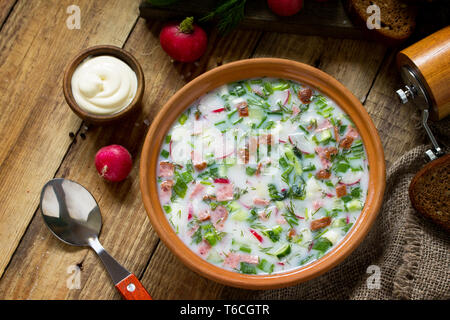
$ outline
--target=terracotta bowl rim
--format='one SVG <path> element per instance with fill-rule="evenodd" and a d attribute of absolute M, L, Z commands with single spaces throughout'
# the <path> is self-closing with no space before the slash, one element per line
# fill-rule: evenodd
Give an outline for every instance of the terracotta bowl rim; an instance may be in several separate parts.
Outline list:
<path fill-rule="evenodd" d="M 143 147 L 140 162 L 140 186 L 143 202 L 152 226 L 166 246 L 190 269 L 207 278 L 226 285 L 249 289 L 274 289 L 288 286 L 312 279 L 326 272 L 341 262 L 361 243 L 375 220 L 382 203 L 385 186 L 385 163 L 382 145 L 377 131 L 369 115 L 357 98 L 336 79 L 322 71 L 309 65 L 287 59 L 271 58 L 253 58 L 229 63 L 213 69 L 197 77 L 175 93 L 157 114 L 147 134 Z M 321 258 L 303 267 L 287 272 L 268 275 L 249 275 L 225 270 L 208 262 L 189 249 L 175 233 L 169 223 L 159 202 L 156 179 L 156 166 L 161 145 L 165 135 L 179 115 L 197 99 L 209 91 L 229 82 L 264 76 L 291 79 L 315 88 L 335 101 L 353 120 L 365 146 L 370 167 L 368 192 L 364 208 L 354 225 L 338 245 Z"/>
<path fill-rule="evenodd" d="M 141 104 L 145 88 L 145 80 L 144 73 L 140 64 L 136 58 L 129 52 L 119 47 L 112 45 L 96 45 L 85 49 L 76 54 L 68 64 L 64 72 L 63 83 L 63 89 L 65 100 L 73 112 L 86 122 L 99 125 L 112 123 L 130 114 L 132 110 L 133 110 Z M 72 76 L 78 65 L 90 56 L 98 56 L 100 55 L 109 55 L 118 58 L 127 64 L 136 73 L 138 86 L 134 98 L 127 107 L 116 113 L 109 115 L 99 115 L 87 112 L 79 106 L 74 97 L 72 92 L 71 83 Z"/>

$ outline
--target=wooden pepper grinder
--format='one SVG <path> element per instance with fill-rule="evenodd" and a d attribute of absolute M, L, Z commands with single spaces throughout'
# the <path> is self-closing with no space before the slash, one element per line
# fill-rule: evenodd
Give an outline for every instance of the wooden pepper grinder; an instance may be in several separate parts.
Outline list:
<path fill-rule="evenodd" d="M 448 195 L 450 175 L 450 154 L 444 155 L 443 151 L 439 146 L 427 124 L 429 115 L 435 122 L 442 119 L 450 114 L 450 26 L 446 27 L 398 53 L 397 58 L 397 64 L 405 84 L 404 88 L 395 91 L 403 104 L 411 100 L 422 110 L 422 123 L 433 145 L 433 149 L 427 150 L 426 154 L 432 161 L 423 167 L 413 178 L 409 187 L 409 196 L 414 209 L 443 227 L 450 232 L 450 199 Z"/>
<path fill-rule="evenodd" d="M 411 100 L 423 111 L 422 121 L 425 129 L 433 144 L 435 150 L 428 150 L 427 154 L 432 161 L 443 154 L 427 124 L 428 117 L 435 121 L 443 119 L 450 114 L 450 25 L 439 31 L 429 36 L 407 48 L 401 51 L 397 55 L 397 65 L 405 85 L 403 88 L 396 91 L 399 98 L 402 103 L 406 103 Z"/>

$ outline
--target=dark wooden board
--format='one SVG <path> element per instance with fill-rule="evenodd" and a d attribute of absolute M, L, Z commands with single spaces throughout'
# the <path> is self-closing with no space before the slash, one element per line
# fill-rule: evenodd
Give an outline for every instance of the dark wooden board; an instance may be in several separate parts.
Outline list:
<path fill-rule="evenodd" d="M 314 0 L 304 1 L 304 6 L 298 14 L 290 17 L 280 17 L 272 13 L 268 7 L 265 0 L 247 0 L 245 16 L 239 27 L 245 29 L 252 29 L 288 33 L 295 33 L 305 35 L 314 35 L 344 38 L 363 39 L 364 35 L 363 30 L 358 27 L 353 25 L 349 19 L 340 0 L 331 0 L 324 2 L 318 2 Z M 162 20 L 179 19 L 188 16 L 193 16 L 197 18 L 203 17 L 207 13 L 214 9 L 216 1 L 212 0 L 183 0 L 173 5 L 162 7 L 152 6 L 144 0 L 140 6 L 140 16 L 150 20 Z"/>

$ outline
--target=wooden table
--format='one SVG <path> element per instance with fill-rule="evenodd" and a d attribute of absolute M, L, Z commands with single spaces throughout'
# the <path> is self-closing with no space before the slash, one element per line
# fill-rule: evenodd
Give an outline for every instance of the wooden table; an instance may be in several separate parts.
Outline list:
<path fill-rule="evenodd" d="M 189 80 L 214 67 L 236 60 L 255 57 L 278 57 L 291 59 L 315 66 L 337 78 L 361 100 L 374 121 L 382 140 L 388 166 L 406 151 L 420 142 L 420 134 L 411 118 L 417 114 L 411 107 L 400 106 L 393 93 L 401 84 L 394 63 L 396 51 L 372 42 L 254 31 L 239 30 L 223 38 L 211 32 L 207 53 L 195 64 L 174 64 L 160 47 L 158 38 L 161 22 L 147 22 L 138 15 L 139 0 L 76 1 L 81 10 L 81 30 L 70 30 L 66 27 L 67 9 L 73 0 L 2 0 L 0 4 L 0 289 L 0 299 L 120 299 L 101 263 L 92 250 L 65 245 L 52 236 L 43 223 L 38 205 L 40 190 L 47 180 L 57 177 L 65 177 L 79 182 L 87 187 L 99 202 L 103 215 L 104 225 L 100 238 L 106 249 L 140 279 L 155 299 L 208 299 L 245 298 L 249 291 L 226 287 L 205 279 L 186 268 L 171 254 L 152 229 L 141 200 L 138 177 L 139 157 L 148 126 L 168 98 Z M 142 112 L 115 127 L 92 127 L 84 134 L 82 121 L 73 114 L 65 103 L 62 90 L 63 71 L 69 59 L 82 49 L 97 44 L 110 44 L 120 46 L 131 52 L 141 63 L 147 79 Z M 115 143 L 122 144 L 132 153 L 134 164 L 130 177 L 121 183 L 111 184 L 100 179 L 94 167 L 94 155 L 100 147 Z M 74 266 L 81 268 L 80 289 L 67 289 Z"/>

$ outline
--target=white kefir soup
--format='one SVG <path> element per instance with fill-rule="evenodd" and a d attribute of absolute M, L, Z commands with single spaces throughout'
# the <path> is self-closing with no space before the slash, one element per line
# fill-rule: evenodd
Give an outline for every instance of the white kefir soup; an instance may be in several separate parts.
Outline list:
<path fill-rule="evenodd" d="M 138 84 L 137 77 L 135 73 L 128 64 L 118 58 L 111 56 L 98 56 L 85 59 L 76 69 L 73 74 L 71 81 L 71 86 L 73 95 L 79 107 L 89 113 L 101 115 L 110 115 L 118 112 L 126 108 L 132 101 L 136 94 Z"/>
<path fill-rule="evenodd" d="M 299 268 L 320 258 L 339 243 L 355 222 L 364 206 L 368 188 L 368 166 L 364 145 L 351 119 L 332 100 L 315 90 L 294 81 L 268 78 L 258 78 L 227 84 L 201 97 L 181 115 L 166 136 L 160 153 L 157 171 L 160 202 L 174 231 L 189 248 L 208 262 L 228 270 L 248 274 L 269 274 L 283 272 Z"/>

